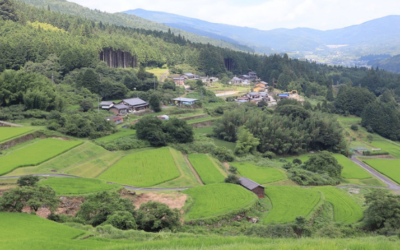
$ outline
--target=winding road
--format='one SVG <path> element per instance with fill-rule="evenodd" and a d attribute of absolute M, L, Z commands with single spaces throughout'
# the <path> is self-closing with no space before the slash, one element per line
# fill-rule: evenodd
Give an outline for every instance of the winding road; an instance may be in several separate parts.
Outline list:
<path fill-rule="evenodd" d="M 142 191 L 179 191 L 188 189 L 189 187 L 169 188 L 144 188 L 122 185 L 124 188 L 129 190 Z M 80 177 L 71 175 L 57 174 L 35 174 L 32 176 L 47 177 L 58 177 L 77 178 L 82 178 Z M 14 176 L 0 177 L 0 179 L 13 179 L 18 178 L 23 176 L 25 175 L 21 175 L 17 176 Z M 110 182 L 106 182 L 109 184 L 121 185 L 121 184 L 114 183 Z"/>

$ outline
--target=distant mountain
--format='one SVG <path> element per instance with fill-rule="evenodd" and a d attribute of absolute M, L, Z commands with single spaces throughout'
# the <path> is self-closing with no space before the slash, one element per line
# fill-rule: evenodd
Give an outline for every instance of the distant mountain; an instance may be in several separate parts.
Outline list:
<path fill-rule="evenodd" d="M 148 11 L 141 9 L 124 11 L 124 13 L 141 17 L 153 21 L 201 35 L 205 35 L 211 37 L 216 34 L 218 38 L 227 41 L 234 41 L 254 48 L 261 52 L 268 52 L 271 48 L 277 51 L 285 51 L 289 52 L 298 51 L 312 51 L 319 47 L 323 48 L 327 45 L 347 45 L 350 47 L 382 47 L 394 46 L 399 49 L 400 39 L 400 16 L 389 16 L 373 20 L 357 25 L 350 26 L 345 28 L 323 31 L 307 28 L 285 29 L 276 29 L 267 31 L 244 27 L 223 24 L 213 23 L 201 20 L 163 12 Z"/>
<path fill-rule="evenodd" d="M 167 32 L 169 29 L 178 36 L 178 34 L 193 42 L 203 43 L 205 44 L 209 43 L 216 46 L 238 50 L 249 51 L 253 51 L 251 48 L 232 41 L 222 39 L 217 36 L 213 37 L 211 35 L 199 34 L 169 27 L 165 25 L 141 17 L 119 13 L 114 14 L 100 11 L 98 10 L 93 10 L 75 3 L 69 2 L 65 0 L 18 0 L 27 3 L 37 7 L 49 8 L 52 10 L 67 14 L 75 15 L 87 18 L 95 21 L 133 28 L 138 28 L 150 30 L 154 30 Z"/>
<path fill-rule="evenodd" d="M 383 69 L 397 73 L 400 73 L 400 55 L 397 55 L 392 57 L 379 61 L 375 62 L 370 66 L 376 67 L 380 67 L 378 68 Z"/>

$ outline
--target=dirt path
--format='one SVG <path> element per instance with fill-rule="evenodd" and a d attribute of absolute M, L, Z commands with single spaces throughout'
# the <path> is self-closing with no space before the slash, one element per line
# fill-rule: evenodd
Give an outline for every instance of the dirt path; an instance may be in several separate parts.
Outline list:
<path fill-rule="evenodd" d="M 187 157 L 187 155 L 183 155 L 185 160 L 189 166 L 191 170 L 194 174 L 197 180 L 200 184 L 204 185 L 204 184 L 196 171 L 190 162 Z"/>
<path fill-rule="evenodd" d="M 377 171 L 366 164 L 357 159 L 355 156 L 352 156 L 351 159 L 352 161 L 369 172 L 371 174 L 382 181 L 389 186 L 385 189 L 396 190 L 400 190 L 400 186 L 388 178 Z"/>
<path fill-rule="evenodd" d="M 169 70 L 165 70 L 167 71 L 160 77 L 159 81 L 162 82 L 166 79 L 169 74 Z"/>
<path fill-rule="evenodd" d="M 239 93 L 239 91 L 229 91 L 227 92 L 217 93 L 216 96 L 218 97 L 225 96 L 234 95 L 238 95 Z"/>
<path fill-rule="evenodd" d="M 15 127 L 23 127 L 23 125 L 16 124 L 2 121 L 0 121 L 0 123 L 8 126 Z"/>

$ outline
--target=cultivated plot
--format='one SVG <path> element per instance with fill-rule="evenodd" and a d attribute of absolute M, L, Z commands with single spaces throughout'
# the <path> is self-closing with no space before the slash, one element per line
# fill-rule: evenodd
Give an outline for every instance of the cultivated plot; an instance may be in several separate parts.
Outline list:
<path fill-rule="evenodd" d="M 122 129 L 118 132 L 114 133 L 114 134 L 99 138 L 100 139 L 96 139 L 96 142 L 107 142 L 115 140 L 120 138 L 134 136 L 132 135 L 136 135 L 136 130 L 130 129 Z"/>
<path fill-rule="evenodd" d="M 214 163 L 207 155 L 203 154 L 190 154 L 192 155 L 188 155 L 188 158 L 194 168 L 199 175 L 201 179 L 204 184 L 208 184 L 219 183 L 224 182 L 225 177 Z"/>
<path fill-rule="evenodd" d="M 204 219 L 231 213 L 242 209 L 252 207 L 258 199 L 255 194 L 238 185 L 223 183 L 218 184 L 213 184 L 194 188 L 183 191 L 183 193 L 190 195 L 194 200 L 194 204 L 190 208 L 186 216 L 186 220 Z"/>
<path fill-rule="evenodd" d="M 82 178 L 72 178 L 66 177 L 64 178 L 52 178 L 44 180 L 39 182 L 39 185 L 46 186 L 51 186 L 55 191 L 58 196 L 71 195 L 81 195 L 111 190 L 115 190 L 120 187 L 116 185 L 107 184 L 106 182 L 96 179 Z"/>
<path fill-rule="evenodd" d="M 124 157 L 119 161 L 98 177 L 98 178 L 112 182 L 127 185 L 138 187 L 149 187 L 174 179 L 179 177 L 180 173 L 175 164 L 174 159 L 171 154 L 169 148 L 159 148 L 161 149 L 150 150 L 134 153 Z"/>
<path fill-rule="evenodd" d="M 395 157 L 400 159 L 400 144 L 396 144 L 386 140 L 382 140 L 384 141 L 375 141 L 371 142 L 372 145 L 377 148 L 380 148 L 385 151 L 389 152 L 389 154 Z"/>
<path fill-rule="evenodd" d="M 385 175 L 394 181 L 400 184 L 400 160 L 380 159 L 371 159 L 369 160 L 363 160 L 364 162 L 381 173 Z"/>
<path fill-rule="evenodd" d="M 11 139 L 16 138 L 29 132 L 33 130 L 29 128 L 19 127 L 0 127 L 0 143 Z"/>
<path fill-rule="evenodd" d="M 297 216 L 301 216 L 306 217 L 311 214 L 314 209 L 320 202 L 322 200 L 321 195 L 318 191 L 308 188 L 304 188 L 288 186 L 268 186 L 265 191 L 266 195 L 270 198 L 273 208 L 263 220 L 264 223 L 285 223 L 289 222 L 294 221 Z"/>
<path fill-rule="evenodd" d="M 334 211 L 334 217 L 335 221 L 344 223 L 348 224 L 353 223 L 359 221 L 363 218 L 363 212 L 360 206 L 351 198 L 349 194 L 343 191 L 333 187 L 317 187 L 316 190 L 321 191 L 324 195 L 325 200 L 333 205 Z"/>
<path fill-rule="evenodd" d="M 342 176 L 343 178 L 352 179 L 363 179 L 372 178 L 371 174 L 370 174 L 365 170 L 345 156 L 339 154 L 335 154 L 334 156 L 337 160 L 339 164 L 343 166 L 342 172 Z"/>
<path fill-rule="evenodd" d="M 32 166 L 38 165 L 63 153 L 81 144 L 81 141 L 69 141 L 57 139 L 44 139 L 32 144 L 12 152 L 4 156 L 0 157 L 0 175 L 3 175 L 19 167 Z"/>
<path fill-rule="evenodd" d="M 244 177 L 248 178 L 260 184 L 263 184 L 275 182 L 286 179 L 286 176 L 279 170 L 275 168 L 267 167 L 261 167 L 253 165 L 254 164 L 239 162 L 233 162 L 235 163 L 230 163 L 231 166 L 237 167 L 239 174 Z"/>

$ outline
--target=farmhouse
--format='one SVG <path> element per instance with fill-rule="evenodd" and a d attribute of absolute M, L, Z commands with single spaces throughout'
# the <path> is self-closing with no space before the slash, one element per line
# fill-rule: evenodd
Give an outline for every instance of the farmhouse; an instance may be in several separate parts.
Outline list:
<path fill-rule="evenodd" d="M 198 100 L 196 99 L 188 98 L 178 97 L 180 98 L 176 98 L 172 100 L 176 103 L 175 104 L 180 106 L 183 105 L 191 105 L 195 104 Z"/>
<path fill-rule="evenodd" d="M 188 77 L 187 78 L 187 79 L 196 80 L 200 78 L 199 76 L 192 73 L 184 73 L 184 76 Z"/>
<path fill-rule="evenodd" d="M 262 81 L 262 82 L 257 83 L 254 88 L 254 91 L 258 92 L 262 92 L 266 91 L 266 90 L 268 87 L 268 83 Z"/>
<path fill-rule="evenodd" d="M 109 110 L 114 104 L 114 102 L 108 101 L 102 101 L 100 104 L 101 108 L 105 110 Z"/>
<path fill-rule="evenodd" d="M 243 80 L 237 77 L 233 77 L 230 81 L 231 84 L 240 84 L 244 81 Z"/>
<path fill-rule="evenodd" d="M 280 99 L 289 99 L 289 94 L 280 94 L 278 95 Z"/>
<path fill-rule="evenodd" d="M 184 85 L 185 83 L 186 78 L 184 77 L 177 77 L 173 78 L 173 79 L 176 85 Z"/>
<path fill-rule="evenodd" d="M 129 106 L 128 106 L 124 104 L 116 104 L 118 105 L 114 105 L 108 110 L 118 115 L 119 114 L 127 114 L 129 109 Z"/>
<path fill-rule="evenodd" d="M 240 185 L 256 194 L 259 198 L 264 198 L 265 196 L 265 187 L 251 180 L 244 177 L 242 177 L 238 180 L 240 181 Z"/>
<path fill-rule="evenodd" d="M 106 120 L 114 122 L 115 124 L 119 124 L 123 123 L 123 117 L 119 116 L 109 116 L 111 117 L 106 117 Z"/>
<path fill-rule="evenodd" d="M 254 80 L 258 78 L 256 73 L 252 71 L 251 71 L 248 73 L 249 79 Z"/>
<path fill-rule="evenodd" d="M 129 99 L 125 99 L 120 102 L 120 104 L 123 104 L 129 107 L 129 110 L 134 111 L 144 110 L 149 108 L 149 103 L 148 103 L 143 100 L 139 98 L 133 98 Z"/>

